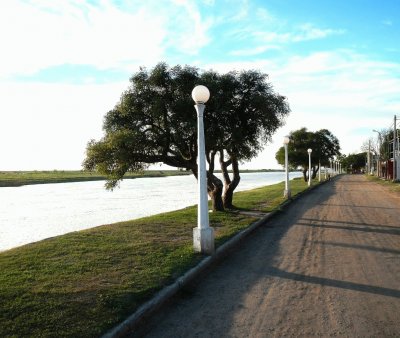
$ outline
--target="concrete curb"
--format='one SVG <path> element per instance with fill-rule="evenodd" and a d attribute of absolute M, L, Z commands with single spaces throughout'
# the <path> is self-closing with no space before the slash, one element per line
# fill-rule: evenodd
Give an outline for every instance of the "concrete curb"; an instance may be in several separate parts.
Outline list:
<path fill-rule="evenodd" d="M 239 245 L 242 241 L 256 229 L 287 207 L 292 203 L 311 191 L 330 181 L 321 181 L 318 185 L 314 185 L 282 203 L 277 209 L 269 213 L 264 217 L 254 223 L 234 236 L 218 248 L 213 255 L 205 258 L 197 265 L 180 277 L 172 284 L 164 288 L 151 299 L 138 308 L 134 313 L 121 323 L 102 336 L 102 338 L 111 338 L 122 337 L 130 331 L 134 330 L 137 325 L 147 318 L 160 308 L 180 290 L 187 285 L 203 272 L 229 254 L 229 252 Z M 331 181 L 335 179 L 335 176 Z"/>

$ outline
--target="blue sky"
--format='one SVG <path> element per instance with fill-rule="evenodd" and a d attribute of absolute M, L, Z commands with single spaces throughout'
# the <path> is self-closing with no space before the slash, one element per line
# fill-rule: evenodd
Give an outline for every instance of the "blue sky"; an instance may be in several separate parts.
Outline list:
<path fill-rule="evenodd" d="M 274 157 L 284 135 L 304 126 L 313 131 L 323 128 L 331 130 L 339 139 L 344 153 L 357 152 L 368 138 L 377 136 L 371 130 L 388 128 L 394 115 L 400 112 L 400 0 L 351 0 L 321 1 L 271 0 L 260 1 L 230 0 L 87 1 L 69 0 L 1 0 L 0 5 L 0 39 L 2 46 L 0 69 L 0 170 L 80 169 L 88 139 L 102 137 L 101 128 L 104 114 L 113 107 L 128 84 L 129 77 L 142 66 L 151 67 L 163 60 L 171 65 L 184 64 L 225 72 L 230 70 L 257 69 L 267 73 L 276 91 L 287 96 L 292 112 L 273 140 L 257 158 L 244 166 L 248 168 L 277 168 Z"/>

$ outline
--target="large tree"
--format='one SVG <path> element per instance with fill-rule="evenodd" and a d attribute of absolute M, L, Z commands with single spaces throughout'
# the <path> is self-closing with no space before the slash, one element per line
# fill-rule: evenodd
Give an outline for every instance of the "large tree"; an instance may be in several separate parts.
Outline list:
<path fill-rule="evenodd" d="M 367 152 L 361 152 L 363 153 L 354 154 L 350 154 L 346 156 L 343 157 L 341 161 L 344 169 L 347 171 L 354 172 L 358 172 L 364 169 L 365 169 L 366 162 L 367 156 Z"/>
<path fill-rule="evenodd" d="M 223 175 L 224 185 L 223 203 L 226 208 L 233 208 L 232 200 L 234 191 L 240 181 L 239 164 L 256 156 L 263 147 L 271 138 L 276 129 L 282 126 L 285 117 L 290 111 L 285 97 L 275 93 L 270 83 L 267 82 L 267 75 L 259 72 L 250 70 L 251 71 L 235 72 L 219 75 L 214 72 L 207 72 L 202 75 L 202 82 L 206 84 L 214 95 L 214 99 L 207 104 L 207 109 L 209 113 L 206 123 L 206 144 L 211 151 L 211 156 L 215 156 L 218 151 L 220 166 Z M 231 166 L 232 176 L 230 176 L 228 171 Z"/>
<path fill-rule="evenodd" d="M 294 168 L 302 167 L 304 181 L 308 181 L 309 159 L 307 149 L 312 148 L 312 163 L 311 167 L 312 171 L 312 178 L 315 178 L 321 165 L 328 166 L 329 164 L 329 160 L 336 156 L 340 156 L 340 145 L 338 140 L 329 130 L 324 129 L 314 132 L 309 131 L 305 127 L 291 132 L 289 136 L 290 138 L 290 142 L 288 146 L 288 157 L 290 166 Z M 276 154 L 276 158 L 279 164 L 284 165 L 284 147 L 281 147 Z"/>
<path fill-rule="evenodd" d="M 106 114 L 103 127 L 105 134 L 100 141 L 89 141 L 84 167 L 88 169 L 95 169 L 107 176 L 107 188 L 115 187 L 127 171 L 143 170 L 153 163 L 161 163 L 190 170 L 197 179 L 197 142 L 196 115 L 190 94 L 195 85 L 200 84 L 206 85 L 210 89 L 211 97 L 206 107 L 205 117 L 206 156 L 209 167 L 207 174 L 207 188 L 212 201 L 214 210 L 224 210 L 224 205 L 222 197 L 223 182 L 214 175 L 216 157 L 219 153 L 225 184 L 225 197 L 236 187 L 240 179 L 238 165 L 239 161 L 247 160 L 255 156 L 274 131 L 283 123 L 283 119 L 289 111 L 285 98 L 274 93 L 270 85 L 266 81 L 266 75 L 253 71 L 246 71 L 239 73 L 230 73 L 222 75 L 212 71 L 200 73 L 197 68 L 177 66 L 170 68 L 165 63 L 161 63 L 149 71 L 144 68 L 132 76 L 130 86 L 122 95 L 120 100 L 113 109 Z M 232 164 L 234 179 L 230 179 L 227 169 Z M 231 207 L 232 201 L 228 198 L 225 202 L 227 207 Z"/>
<path fill-rule="evenodd" d="M 334 156 L 339 157 L 341 156 L 340 149 L 340 145 L 339 141 L 328 129 L 322 129 L 314 133 L 314 142 L 313 155 L 314 159 L 318 160 L 318 163 L 316 163 L 317 169 L 313 171 L 313 178 L 315 178 L 316 174 L 320 169 L 319 166 L 329 166 L 329 162 Z"/>

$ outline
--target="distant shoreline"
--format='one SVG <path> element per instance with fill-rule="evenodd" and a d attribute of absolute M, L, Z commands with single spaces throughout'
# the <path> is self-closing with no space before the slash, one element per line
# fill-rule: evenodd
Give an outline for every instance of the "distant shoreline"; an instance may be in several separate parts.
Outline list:
<path fill-rule="evenodd" d="M 0 171 L 0 187 L 17 187 L 27 185 L 41 184 L 58 183 L 67 183 L 106 180 L 106 176 L 94 172 L 75 170 L 77 171 L 52 170 L 54 171 Z M 161 177 L 185 175 L 190 175 L 191 171 L 179 170 L 147 170 L 140 173 L 127 173 L 124 177 L 124 179 L 130 179 L 152 177 Z M 274 169 L 261 169 L 259 170 L 241 170 L 240 173 L 274 172 L 281 172 L 284 170 Z M 221 171 L 217 169 L 216 173 L 220 173 Z"/>

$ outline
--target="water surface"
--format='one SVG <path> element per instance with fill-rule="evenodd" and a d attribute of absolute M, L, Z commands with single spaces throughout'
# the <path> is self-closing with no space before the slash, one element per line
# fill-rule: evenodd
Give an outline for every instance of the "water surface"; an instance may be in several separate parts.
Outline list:
<path fill-rule="evenodd" d="M 121 186 L 113 191 L 105 190 L 103 181 L 30 185 L 19 187 L 8 187 L 0 188 L 0 251 L 43 239 L 100 225 L 134 219 L 186 207 L 197 203 L 197 182 L 192 174 L 187 176 L 174 176 L 154 178 L 143 178 L 131 179 L 121 182 Z M 248 190 L 257 187 L 273 184 L 284 180 L 284 173 L 247 173 L 241 174 L 241 181 L 236 191 Z M 291 173 L 291 178 L 300 176 L 301 172 Z"/>

